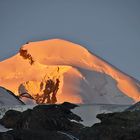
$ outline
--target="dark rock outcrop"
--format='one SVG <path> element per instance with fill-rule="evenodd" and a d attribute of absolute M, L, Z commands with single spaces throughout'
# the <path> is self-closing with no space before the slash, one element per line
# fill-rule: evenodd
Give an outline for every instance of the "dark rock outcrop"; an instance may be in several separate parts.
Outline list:
<path fill-rule="evenodd" d="M 56 131 L 35 131 L 23 129 L 19 130 L 14 129 L 4 133 L 0 133 L 0 140 L 71 140 L 71 138 L 66 135 L 60 133 Z"/>
<path fill-rule="evenodd" d="M 4 133 L 0 134 L 1 139 L 0 140 L 48 140 L 57 140 L 55 139 L 62 140 L 67 140 L 72 139 L 73 136 L 70 135 L 74 132 L 79 131 L 83 128 L 83 124 L 78 123 L 83 120 L 78 116 L 76 114 L 72 113 L 70 109 L 77 107 L 78 106 L 67 102 L 64 103 L 59 105 L 54 104 L 46 105 L 40 105 L 36 106 L 32 109 L 29 109 L 23 112 L 12 110 L 7 111 L 3 117 L 0 121 L 0 125 L 1 124 L 7 128 L 11 128 L 14 129 Z"/>
<path fill-rule="evenodd" d="M 75 127 L 72 126 L 78 126 L 77 123 L 70 121 L 73 120 L 77 122 L 79 122 L 83 120 L 78 116 L 70 111 L 70 109 L 75 107 L 78 106 L 70 103 L 64 103 L 60 105 L 53 104 L 51 105 L 40 105 L 36 106 L 32 109 L 33 110 L 29 109 L 23 112 L 12 110 L 7 111 L 3 117 L 0 121 L 0 123 L 6 127 L 7 128 L 23 129 L 27 129 L 38 130 L 38 129 L 43 130 L 71 130 Z M 83 125 L 79 125 L 80 128 Z"/>
<path fill-rule="evenodd" d="M 101 123 L 94 124 L 93 126 L 88 128 L 84 128 L 80 133 L 80 140 L 116 140 L 140 140 L 140 132 L 139 134 L 140 128 L 140 113 L 139 111 L 129 112 L 131 111 L 126 111 L 124 112 L 111 113 L 105 114 L 101 114 L 97 115 L 97 118 L 101 120 Z"/>
<path fill-rule="evenodd" d="M 81 124 L 78 122 L 82 121 L 80 117 L 70 111 L 72 109 L 78 106 L 67 102 L 64 103 L 59 105 L 51 104 L 53 105 L 39 105 L 33 108 L 34 109 L 29 109 L 23 112 L 16 111 L 12 110 L 7 111 L 4 116 L 0 121 L 1 124 L 8 128 L 12 128 L 14 129 L 6 132 L 1 132 L 0 135 L 0 140 L 140 140 L 140 116 L 139 105 L 138 103 L 134 105 L 126 111 L 104 114 L 98 114 L 97 117 L 101 122 L 93 125 L 94 126 L 89 127 L 85 127 Z M 131 109 L 133 110 L 128 110 Z"/>
<path fill-rule="evenodd" d="M 0 121 L 0 124 L 4 125 L 6 128 L 16 128 L 17 124 L 21 118 L 21 115 L 22 113 L 18 111 L 13 110 L 9 110 L 9 112 L 8 110 Z"/>
<path fill-rule="evenodd" d="M 33 65 L 35 61 L 33 59 L 31 55 L 32 54 L 29 54 L 27 50 L 25 50 L 22 48 L 21 47 L 19 51 L 20 55 L 21 56 L 25 59 L 29 60 L 29 62 L 32 66 Z"/>

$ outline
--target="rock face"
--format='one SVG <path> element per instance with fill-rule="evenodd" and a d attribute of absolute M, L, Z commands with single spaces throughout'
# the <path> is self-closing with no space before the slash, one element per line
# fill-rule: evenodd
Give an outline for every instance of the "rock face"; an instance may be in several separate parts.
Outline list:
<path fill-rule="evenodd" d="M 56 131 L 34 131 L 22 129 L 20 130 L 11 130 L 7 132 L 4 133 L 0 133 L 0 140 L 75 140 L 73 139 L 72 139 L 66 135 L 59 133 Z"/>
<path fill-rule="evenodd" d="M 140 111 L 123 111 L 125 112 L 111 113 L 105 114 L 101 114 L 97 115 L 97 118 L 101 120 L 101 123 L 98 123 L 94 125 L 91 127 L 82 129 L 82 130 L 79 135 L 80 136 L 80 140 L 116 140 L 140 140 L 140 132 L 139 134 L 140 128 Z M 136 104 L 135 108 L 137 106 Z"/>
<path fill-rule="evenodd" d="M 3 117 L 0 121 L 2 125 L 3 125 L 7 128 L 24 129 L 29 129 L 36 130 L 40 129 L 45 130 L 43 129 L 50 130 L 71 130 L 77 126 L 77 123 L 71 122 L 71 120 L 76 120 L 74 121 L 79 122 L 83 120 L 78 116 L 69 110 L 73 108 L 77 106 L 76 105 L 68 103 L 64 102 L 66 103 L 64 103 L 60 105 L 39 105 L 35 107 L 31 110 L 32 109 L 29 109 L 23 112 L 12 110 L 7 111 Z M 80 124 L 79 126 L 81 126 Z"/>
<path fill-rule="evenodd" d="M 67 140 L 72 139 L 72 137 L 69 133 L 73 131 L 75 132 L 80 130 L 84 126 L 78 122 L 82 121 L 82 119 L 78 116 L 70 111 L 70 110 L 78 106 L 67 102 L 64 103 L 59 105 L 39 105 L 35 107 L 31 110 L 32 109 L 25 110 L 27 111 L 22 112 L 11 110 L 7 111 L 3 117 L 0 121 L 0 125 L 1 124 L 7 128 L 13 128 L 13 130 L 5 133 L 1 133 L 1 140 L 6 140 L 4 139 L 13 140 L 28 140 L 26 139 L 35 140 L 55 140 L 56 138 L 62 140 Z"/>
<path fill-rule="evenodd" d="M 21 56 L 25 59 L 29 60 L 29 62 L 31 65 L 35 62 L 34 61 L 32 57 L 27 51 L 27 50 L 22 49 L 21 47 L 19 51 L 20 55 Z"/>
<path fill-rule="evenodd" d="M 22 113 L 18 111 L 12 110 L 8 110 L 5 114 L 3 118 L 1 119 L 0 120 L 0 124 L 1 124 L 7 128 L 16 128 L 17 124 L 19 121 L 21 117 L 21 115 Z"/>
<path fill-rule="evenodd" d="M 34 95 L 31 96 L 29 93 L 31 92 L 28 87 L 32 87 L 31 84 L 35 84 L 35 82 L 33 82 L 29 81 L 24 83 L 20 85 L 18 89 L 19 93 L 19 98 L 22 100 L 24 98 L 32 99 L 33 100 L 38 104 L 45 104 L 45 103 L 49 104 L 53 104 L 57 102 L 57 97 L 56 99 L 57 92 L 59 88 L 59 84 L 60 82 L 58 78 L 55 80 L 49 79 L 45 81 L 43 81 L 36 86 L 36 89 L 38 86 L 39 90 L 38 93 Z M 33 92 L 35 92 L 34 90 Z M 40 93 L 42 94 L 39 94 Z"/>
<path fill-rule="evenodd" d="M 97 117 L 102 122 L 92 125 L 94 126 L 89 127 L 85 127 L 81 124 L 79 122 L 83 120 L 78 116 L 71 112 L 70 110 L 78 106 L 76 105 L 65 102 L 65 103 L 58 105 L 39 105 L 35 107 L 31 110 L 32 109 L 25 110 L 27 111 L 22 112 L 11 110 L 7 111 L 3 118 L 0 120 L 0 124 L 1 124 L 8 128 L 12 128 L 14 129 L 6 132 L 1 132 L 0 135 L 0 140 L 140 140 L 140 111 L 138 110 L 132 111 L 126 111 L 113 113 L 103 114 L 98 114 Z M 133 106 L 133 108 L 138 108 L 139 104 L 138 103 Z"/>

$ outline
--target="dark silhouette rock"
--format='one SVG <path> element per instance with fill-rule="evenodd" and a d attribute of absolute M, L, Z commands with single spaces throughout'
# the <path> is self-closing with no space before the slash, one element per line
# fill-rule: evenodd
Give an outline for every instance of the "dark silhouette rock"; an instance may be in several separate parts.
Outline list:
<path fill-rule="evenodd" d="M 72 106 L 73 106 L 74 109 L 74 105 L 69 103 L 65 103 L 65 104 L 58 105 L 54 104 L 50 105 L 39 105 L 35 107 L 31 110 L 32 109 L 25 110 L 27 111 L 22 112 L 11 110 L 5 113 L 5 114 L 1 120 L 0 123 L 6 127 L 7 128 L 25 129 L 38 130 L 50 130 L 59 131 L 63 130 L 66 131 L 71 130 L 71 131 L 76 128 L 76 129 L 80 129 L 83 125 L 78 122 L 82 121 L 82 119 L 78 116 L 70 111 L 70 107 L 67 106 L 68 104 Z M 76 122 L 72 122 L 73 119 Z M 75 106 L 76 108 L 76 105 Z"/>
<path fill-rule="evenodd" d="M 25 82 L 24 84 L 20 84 L 19 89 L 18 87 L 19 98 L 22 99 L 23 97 L 31 99 L 35 101 L 36 101 L 37 104 L 55 104 L 57 101 L 57 94 L 59 87 L 60 80 L 57 77 L 55 80 L 53 79 L 48 78 L 50 79 L 42 81 L 40 83 L 40 90 L 41 94 L 37 93 L 37 94 L 31 96 L 29 93 L 29 92 L 24 85 L 25 84 L 27 84 L 28 86 L 29 82 L 30 81 Z"/>
<path fill-rule="evenodd" d="M 80 140 L 116 140 L 140 140 L 140 132 L 139 134 L 140 128 L 140 112 L 138 111 L 131 112 L 127 111 L 123 112 L 111 113 L 105 114 L 101 114 L 97 115 L 97 118 L 101 120 L 101 123 L 94 124 L 92 127 L 88 127 L 83 129 L 80 133 L 79 136 L 80 136 Z"/>
<path fill-rule="evenodd" d="M 82 119 L 78 116 L 76 114 L 72 113 L 70 109 L 78 106 L 70 103 L 65 103 L 58 105 L 54 104 L 46 105 L 40 105 L 36 106 L 32 109 L 29 109 L 25 111 L 21 112 L 13 110 L 8 110 L 0 121 L 0 125 L 1 124 L 7 128 L 12 128 L 14 129 L 6 132 L 1 132 L 0 135 L 0 140 L 57 140 L 76 140 L 76 138 L 72 135 L 74 134 L 84 127 L 83 125 L 78 122 L 82 121 Z"/>
<path fill-rule="evenodd" d="M 135 107 L 138 108 L 139 104 L 137 104 L 133 105 L 130 111 L 117 112 L 113 113 L 102 114 L 98 114 L 97 117 L 101 122 L 97 123 L 90 127 L 85 127 L 81 124 L 79 122 L 83 120 L 78 116 L 70 111 L 73 109 L 78 106 L 67 102 L 65 102 L 59 105 L 55 104 L 45 105 L 38 105 L 33 108 L 34 109 L 29 109 L 23 112 L 16 111 L 12 110 L 7 111 L 3 117 L 0 121 L 0 125 L 1 124 L 8 128 L 12 128 L 14 129 L 6 132 L 1 132 L 0 135 L 0 140 L 140 140 L 140 112 L 138 109 L 134 109 Z"/>
<path fill-rule="evenodd" d="M 0 140 L 71 140 L 71 138 L 66 135 L 60 133 L 56 131 L 36 131 L 21 129 L 22 130 L 18 130 L 14 129 L 16 130 L 11 130 L 7 132 L 3 133 L 0 134 Z"/>
<path fill-rule="evenodd" d="M 9 110 L 9 112 L 8 110 L 0 121 L 0 124 L 4 125 L 6 128 L 15 128 L 18 126 L 16 126 L 18 122 L 21 118 L 22 113 L 18 111 L 13 110 Z"/>
<path fill-rule="evenodd" d="M 21 47 L 19 51 L 20 55 L 21 56 L 25 59 L 29 60 L 29 62 L 32 66 L 33 65 L 35 61 L 33 59 L 31 55 L 32 54 L 29 54 L 27 50 L 25 50 L 22 48 Z"/>
<path fill-rule="evenodd" d="M 73 109 L 77 107 L 78 107 L 78 105 L 67 102 L 65 102 L 60 105 L 63 107 L 69 109 Z"/>
<path fill-rule="evenodd" d="M 42 98 L 42 101 L 39 103 L 46 103 L 53 104 L 57 102 L 57 100 L 56 95 L 59 88 L 59 86 L 60 80 L 58 79 L 56 79 L 56 82 L 51 79 L 48 79 L 45 83 L 45 89 L 43 91 L 43 96 L 42 94 L 40 98 L 39 96 L 39 99 Z M 40 86 L 42 89 L 43 84 L 42 86 L 42 82 Z"/>

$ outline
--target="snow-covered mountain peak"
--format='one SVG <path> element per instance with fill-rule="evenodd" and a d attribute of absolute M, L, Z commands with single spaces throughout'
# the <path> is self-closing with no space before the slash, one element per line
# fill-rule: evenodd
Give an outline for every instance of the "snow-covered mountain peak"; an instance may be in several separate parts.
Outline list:
<path fill-rule="evenodd" d="M 0 62 L 0 85 L 1 85 L 9 89 L 22 98 L 21 94 L 24 95 L 24 98 L 30 96 L 39 103 L 48 102 L 48 103 L 55 102 L 59 103 L 65 101 L 77 103 L 99 103 L 122 104 L 131 104 L 135 102 L 140 100 L 140 83 L 131 77 L 125 74 L 119 70 L 97 56 L 91 53 L 86 49 L 80 45 L 67 41 L 60 39 L 53 39 L 49 40 L 34 42 L 30 42 L 22 46 L 18 54 L 4 61 Z"/>
<path fill-rule="evenodd" d="M 60 39 L 52 39 L 50 40 L 41 41 L 35 42 L 30 42 L 22 46 L 21 50 L 27 50 L 28 54 L 30 54 L 34 60 L 42 64 L 51 65 L 68 65 L 72 66 L 85 67 L 85 63 L 88 63 L 90 54 L 85 48 L 77 44 L 75 44 L 71 42 Z"/>

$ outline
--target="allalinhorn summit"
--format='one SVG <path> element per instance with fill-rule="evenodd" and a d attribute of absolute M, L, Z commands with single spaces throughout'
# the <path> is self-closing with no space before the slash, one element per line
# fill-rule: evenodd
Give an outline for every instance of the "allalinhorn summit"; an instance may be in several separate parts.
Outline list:
<path fill-rule="evenodd" d="M 127 75 L 92 53 L 82 46 L 65 40 L 59 39 L 52 39 L 48 40 L 35 42 L 30 42 L 22 46 L 19 51 L 16 55 L 5 60 L 0 62 L 0 86 L 4 87 L 12 92 L 20 98 L 23 102 L 27 104 L 32 103 L 61 103 L 65 101 L 76 103 L 80 103 L 89 104 L 93 103 L 112 104 L 131 104 L 136 102 L 140 100 L 140 82 L 132 77 Z"/>

